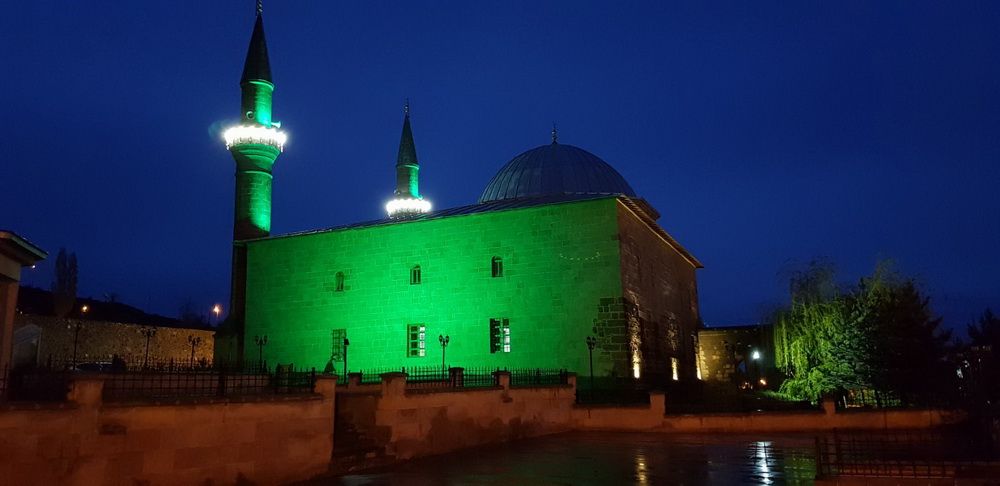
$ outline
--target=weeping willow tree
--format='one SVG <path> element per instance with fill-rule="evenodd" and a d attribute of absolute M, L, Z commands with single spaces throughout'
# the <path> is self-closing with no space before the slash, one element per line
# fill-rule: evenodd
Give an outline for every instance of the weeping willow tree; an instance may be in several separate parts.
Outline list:
<path fill-rule="evenodd" d="M 782 392 L 805 399 L 814 399 L 827 392 L 850 390 L 875 390 L 905 397 L 937 392 L 928 384 L 943 385 L 947 380 L 945 346 L 950 334 L 939 330 L 940 319 L 933 318 L 927 298 L 922 296 L 912 280 L 901 278 L 888 263 L 879 264 L 871 277 L 864 277 L 855 286 L 841 287 L 835 283 L 835 268 L 830 262 L 820 261 L 810 263 L 804 270 L 793 273 L 790 279 L 790 304 L 773 315 L 776 365 L 790 377 L 782 384 Z"/>

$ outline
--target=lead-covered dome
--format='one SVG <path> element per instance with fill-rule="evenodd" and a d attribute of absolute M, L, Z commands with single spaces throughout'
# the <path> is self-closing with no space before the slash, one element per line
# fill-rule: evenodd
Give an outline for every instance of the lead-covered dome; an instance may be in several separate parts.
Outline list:
<path fill-rule="evenodd" d="M 571 194 L 621 194 L 631 197 L 636 197 L 634 191 L 621 175 L 611 166 L 593 154 L 574 146 L 554 142 L 527 151 L 517 156 L 500 169 L 488 184 L 479 200 L 480 203 L 517 198 Z"/>

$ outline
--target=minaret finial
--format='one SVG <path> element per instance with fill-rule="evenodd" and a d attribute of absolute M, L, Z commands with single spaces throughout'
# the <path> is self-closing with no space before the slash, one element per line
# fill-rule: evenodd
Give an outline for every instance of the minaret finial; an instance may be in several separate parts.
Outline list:
<path fill-rule="evenodd" d="M 404 106 L 404 113 L 407 117 L 409 114 L 409 98 L 406 98 L 406 102 Z"/>
<path fill-rule="evenodd" d="M 262 0 L 257 0 L 256 5 L 256 15 L 261 17 L 263 8 L 262 5 Z"/>
<path fill-rule="evenodd" d="M 557 131 L 555 122 L 553 122 L 553 126 L 551 134 L 552 134 L 552 141 L 553 143 L 557 143 Z"/>

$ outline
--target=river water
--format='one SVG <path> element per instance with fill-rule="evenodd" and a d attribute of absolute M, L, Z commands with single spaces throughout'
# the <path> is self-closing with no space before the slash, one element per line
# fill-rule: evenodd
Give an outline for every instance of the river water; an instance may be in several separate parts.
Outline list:
<path fill-rule="evenodd" d="M 654 484 L 659 485 L 785 485 L 812 484 L 815 473 L 814 440 L 812 435 L 751 436 L 715 435 L 676 435 L 640 433 L 573 432 L 407 461 L 377 469 L 309 483 L 310 486 L 357 485 L 576 485 Z"/>

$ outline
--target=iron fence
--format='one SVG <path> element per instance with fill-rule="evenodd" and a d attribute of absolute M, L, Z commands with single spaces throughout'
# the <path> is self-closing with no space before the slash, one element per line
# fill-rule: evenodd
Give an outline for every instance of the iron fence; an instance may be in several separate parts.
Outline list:
<path fill-rule="evenodd" d="M 992 459 L 976 435 L 949 432 L 890 432 L 878 434 L 841 433 L 836 430 L 832 436 L 817 436 L 815 440 L 817 477 L 850 476 L 909 478 L 996 477 L 1000 472 L 1000 463 Z"/>
<path fill-rule="evenodd" d="M 362 369 L 357 372 L 360 376 L 361 380 L 360 381 L 361 384 L 376 384 L 381 383 L 381 375 L 386 373 L 401 372 L 405 372 L 405 367 L 399 368 L 376 368 Z"/>
<path fill-rule="evenodd" d="M 457 374 L 454 368 L 432 367 L 412 367 L 405 370 L 407 374 L 406 383 L 406 388 L 439 388 L 462 387 L 463 385 L 461 378 Z"/>
<path fill-rule="evenodd" d="M 0 374 L 0 399 L 15 401 L 66 401 L 71 377 L 71 372 L 61 370 L 51 370 L 43 368 L 15 368 L 2 370 Z"/>
<path fill-rule="evenodd" d="M 359 371 L 361 385 L 381 383 L 381 373 L 400 372 L 407 374 L 406 387 L 414 389 L 457 388 L 482 388 L 499 386 L 498 372 L 503 371 L 511 374 L 511 386 L 545 386 L 564 385 L 568 383 L 568 371 L 536 368 L 505 369 L 484 367 L 474 368 L 445 368 L 434 366 L 426 367 L 411 367 L 372 369 L 363 369 Z"/>
<path fill-rule="evenodd" d="M 315 369 L 308 371 L 294 371 L 290 369 L 280 369 L 272 373 L 231 373 L 224 371 L 145 371 L 127 372 L 110 375 L 105 381 L 103 395 L 105 401 L 123 401 L 184 398 L 217 398 L 259 395 L 310 393 L 315 392 Z"/>
<path fill-rule="evenodd" d="M 504 370 L 509 372 L 511 376 L 510 381 L 511 386 L 541 386 L 564 385 L 568 383 L 568 371 L 561 369 L 556 370 L 535 368 L 515 368 L 508 370 Z"/>
<path fill-rule="evenodd" d="M 497 373 L 500 369 L 493 369 L 492 368 L 465 368 L 462 375 L 462 386 L 466 388 L 482 388 L 495 387 L 499 386 L 499 378 Z"/>

